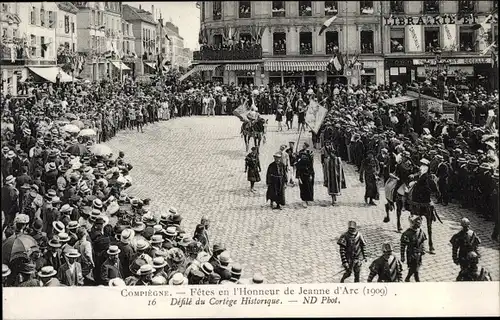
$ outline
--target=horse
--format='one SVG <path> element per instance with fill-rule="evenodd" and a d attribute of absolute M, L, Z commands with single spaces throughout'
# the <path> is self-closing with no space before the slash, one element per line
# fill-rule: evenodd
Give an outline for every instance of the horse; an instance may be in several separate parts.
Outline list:
<path fill-rule="evenodd" d="M 250 138 L 253 138 L 255 147 L 260 148 L 261 143 L 264 135 L 264 126 L 265 120 L 259 116 L 257 119 L 244 121 L 241 127 L 241 135 L 243 136 L 245 143 L 247 153 L 249 149 Z"/>

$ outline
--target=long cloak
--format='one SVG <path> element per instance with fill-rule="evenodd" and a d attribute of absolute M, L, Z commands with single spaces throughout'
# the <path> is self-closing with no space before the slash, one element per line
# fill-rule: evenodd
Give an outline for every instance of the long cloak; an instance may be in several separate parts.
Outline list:
<path fill-rule="evenodd" d="M 296 178 L 300 179 L 299 184 L 300 192 L 300 196 L 302 201 L 314 201 L 314 177 L 315 175 L 313 165 L 313 155 L 309 151 L 307 152 L 301 151 L 298 156 L 298 159 L 296 167 Z"/>
<path fill-rule="evenodd" d="M 327 155 L 324 162 L 323 166 L 324 174 L 324 186 L 327 187 L 329 195 L 333 195 L 337 196 L 341 194 L 341 189 L 346 189 L 346 184 L 344 172 L 341 158 L 333 155 Z"/>
<path fill-rule="evenodd" d="M 269 200 L 273 201 L 280 205 L 285 205 L 285 187 L 287 180 L 287 173 L 284 164 L 280 163 L 272 162 L 268 167 L 266 178 L 266 183 L 268 187 L 266 195 L 266 201 Z"/>

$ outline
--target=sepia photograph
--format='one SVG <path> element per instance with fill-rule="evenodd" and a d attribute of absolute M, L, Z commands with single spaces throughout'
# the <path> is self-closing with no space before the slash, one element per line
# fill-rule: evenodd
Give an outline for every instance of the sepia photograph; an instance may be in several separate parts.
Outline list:
<path fill-rule="evenodd" d="M 391 299 L 410 299 L 412 290 L 435 303 L 429 312 L 437 312 L 459 295 L 465 304 L 467 290 L 499 299 L 500 257 L 499 252 L 498 1 L 240 1 L 114 2 L 5 2 L 1 4 L 1 147 L 2 281 L 5 318 L 103 317 L 97 311 L 107 300 L 114 318 L 140 300 L 141 308 L 187 310 L 197 317 L 217 317 L 216 309 L 262 311 L 269 307 L 275 317 L 312 304 L 353 310 L 370 298 L 370 308 L 384 307 L 390 316 Z M 83 296 L 95 302 L 78 306 L 90 314 L 76 314 L 68 307 L 64 315 L 24 307 L 49 299 L 46 306 L 58 306 L 50 296 L 73 305 Z M 477 312 L 500 312 L 499 302 Z"/>

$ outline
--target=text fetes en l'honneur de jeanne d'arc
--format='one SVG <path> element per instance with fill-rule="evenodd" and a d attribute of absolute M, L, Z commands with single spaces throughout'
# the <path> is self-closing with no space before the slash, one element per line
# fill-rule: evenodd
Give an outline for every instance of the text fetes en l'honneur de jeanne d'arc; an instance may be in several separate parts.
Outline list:
<path fill-rule="evenodd" d="M 126 297 L 149 297 L 154 298 L 154 301 L 149 301 L 148 305 L 153 305 L 160 304 L 163 297 L 169 297 L 171 301 L 163 301 L 173 306 L 181 307 L 185 306 L 202 305 L 213 305 L 226 306 L 230 307 L 237 304 L 244 305 L 265 305 L 269 306 L 287 303 L 316 304 L 339 304 L 338 295 L 348 295 L 383 296 L 387 295 L 387 287 L 380 288 L 376 287 L 350 288 L 343 286 L 338 286 L 335 288 L 312 289 L 299 287 L 298 290 L 287 287 L 284 289 L 253 289 L 242 287 L 211 289 L 192 288 L 185 294 L 190 294 L 191 297 L 180 297 L 181 295 L 177 293 L 177 297 L 172 297 L 172 293 L 168 291 L 151 289 L 147 290 L 137 290 L 125 289 L 121 290 L 121 296 Z M 287 301 L 283 301 L 277 297 L 283 294 L 291 299 Z M 269 298 L 269 296 L 275 296 L 275 298 Z M 299 301 L 299 295 L 302 300 Z M 297 300 L 290 300 L 293 298 Z"/>

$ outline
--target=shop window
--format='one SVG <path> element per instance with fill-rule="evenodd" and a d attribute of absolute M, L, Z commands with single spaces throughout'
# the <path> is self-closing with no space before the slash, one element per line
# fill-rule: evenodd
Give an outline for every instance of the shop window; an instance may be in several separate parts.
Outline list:
<path fill-rule="evenodd" d="M 220 20 L 222 16 L 222 2 L 220 1 L 214 1 L 213 4 L 213 20 Z"/>
<path fill-rule="evenodd" d="M 474 12 L 474 2 L 476 1 L 464 1 L 460 0 L 459 2 L 458 0 L 458 11 L 462 13 L 470 13 Z"/>
<path fill-rule="evenodd" d="M 311 1 L 299 1 L 299 16 L 312 16 L 312 5 Z"/>
<path fill-rule="evenodd" d="M 361 31 L 361 53 L 374 53 L 373 43 L 374 37 L 373 31 L 369 30 L 365 30 Z"/>
<path fill-rule="evenodd" d="M 336 31 L 328 31 L 330 32 L 326 32 L 325 36 L 326 40 L 326 54 L 333 54 L 333 53 L 338 51 L 339 47 L 339 33 Z"/>
<path fill-rule="evenodd" d="M 373 1 L 360 1 L 360 13 L 366 15 L 375 13 L 374 12 L 374 10 Z"/>
<path fill-rule="evenodd" d="M 423 2 L 424 7 L 423 9 L 424 13 L 439 13 L 439 1 L 435 0 L 427 0 Z"/>
<path fill-rule="evenodd" d="M 436 49 L 438 49 L 440 45 L 439 40 L 439 28 L 433 27 L 426 27 L 424 31 L 425 51 L 428 52 L 432 52 Z"/>
<path fill-rule="evenodd" d="M 390 12 L 392 13 L 399 14 L 404 13 L 404 2 L 402 1 L 390 1 Z"/>
<path fill-rule="evenodd" d="M 46 50 L 44 50 L 45 48 L 44 49 L 45 45 L 44 47 L 45 43 L 45 37 L 41 36 L 43 37 L 40 37 L 41 51 L 41 57 L 44 58 L 45 58 L 45 54 Z"/>
<path fill-rule="evenodd" d="M 214 43 L 214 47 L 218 49 L 219 48 L 221 48 L 222 44 L 222 35 L 218 34 L 213 36 Z"/>
<path fill-rule="evenodd" d="M 249 1 L 239 1 L 239 18 L 250 18 L 251 16 L 251 2 Z"/>
<path fill-rule="evenodd" d="M 391 28 L 390 33 L 391 49 L 391 53 L 404 52 L 405 52 L 405 46 L 404 48 L 405 42 L 405 29 L 401 28 Z"/>
<path fill-rule="evenodd" d="M 36 40 L 36 36 L 32 34 L 30 37 L 30 43 L 31 47 L 30 50 L 30 54 L 32 57 L 36 57 L 37 52 L 36 47 L 37 43 Z"/>
<path fill-rule="evenodd" d="M 474 29 L 473 31 L 470 27 L 466 27 L 462 26 L 464 27 L 460 27 L 459 42 L 460 43 L 459 47 L 461 52 L 471 52 L 475 51 L 475 44 Z"/>
<path fill-rule="evenodd" d="M 282 32 L 276 32 L 278 33 L 273 33 L 273 55 L 286 55 L 286 34 Z"/>
<path fill-rule="evenodd" d="M 49 11 L 48 14 L 48 27 L 51 28 L 55 28 L 56 22 L 55 16 L 55 12 Z"/>
<path fill-rule="evenodd" d="M 338 1 L 325 1 L 325 15 L 328 16 L 332 16 L 338 14 Z"/>
<path fill-rule="evenodd" d="M 308 55 L 312 54 L 312 33 L 310 32 L 300 32 L 299 38 L 300 40 L 300 54 L 303 55 Z"/>
<path fill-rule="evenodd" d="M 363 85 L 372 85 L 376 84 L 376 69 L 374 68 L 366 68 L 361 70 L 361 81 Z"/>
<path fill-rule="evenodd" d="M 272 1 L 272 16 L 275 17 L 285 17 L 285 2 L 283 1 Z"/>

